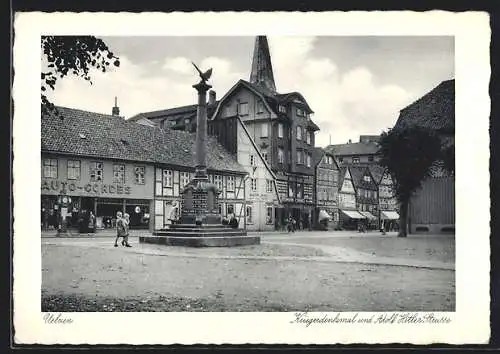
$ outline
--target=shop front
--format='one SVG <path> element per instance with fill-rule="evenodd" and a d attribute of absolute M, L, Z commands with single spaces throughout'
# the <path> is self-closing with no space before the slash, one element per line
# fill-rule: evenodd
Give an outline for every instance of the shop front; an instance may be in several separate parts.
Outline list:
<path fill-rule="evenodd" d="M 153 169 L 148 166 L 140 166 L 130 163 L 119 163 L 111 161 L 98 162 L 82 159 L 78 160 L 66 157 L 52 157 L 48 160 L 55 161 L 56 171 L 49 178 L 42 170 L 41 191 L 41 218 L 42 229 L 50 230 L 59 228 L 63 217 L 69 229 L 82 231 L 89 218 L 90 213 L 94 213 L 96 229 L 114 228 L 116 224 L 116 215 L 118 211 L 130 214 L 130 229 L 146 229 L 150 227 L 150 210 L 153 198 Z M 66 197 L 66 205 L 61 204 L 62 197 Z M 74 169 L 75 165 L 79 167 L 76 174 Z M 140 172 L 140 179 L 134 174 Z"/>
<path fill-rule="evenodd" d="M 366 217 L 359 212 L 355 210 L 347 210 L 341 209 L 340 212 L 340 224 L 342 229 L 347 230 L 357 230 L 360 224 L 361 223 L 366 221 Z"/>

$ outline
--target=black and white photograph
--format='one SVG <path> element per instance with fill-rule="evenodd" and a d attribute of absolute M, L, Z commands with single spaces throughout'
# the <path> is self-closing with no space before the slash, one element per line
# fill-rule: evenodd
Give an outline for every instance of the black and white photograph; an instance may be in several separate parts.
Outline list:
<path fill-rule="evenodd" d="M 42 326 L 50 343 L 122 343 L 149 344 L 185 342 L 213 343 L 202 328 L 210 326 L 237 332 L 231 339 L 214 333 L 213 341 L 220 343 L 308 343 L 457 342 L 466 338 L 456 332 L 465 317 L 477 319 L 477 328 L 470 328 L 470 340 L 476 343 L 489 339 L 489 245 L 488 134 L 489 27 L 486 16 L 469 17 L 471 24 L 481 23 L 476 41 L 467 31 L 467 15 L 462 22 L 443 13 L 423 13 L 411 20 L 411 13 L 385 18 L 370 14 L 373 24 L 361 31 L 346 13 L 328 34 L 317 17 L 318 30 L 288 31 L 297 17 L 282 13 L 282 31 L 269 25 L 231 32 L 220 16 L 212 33 L 203 30 L 204 14 L 164 15 L 172 21 L 158 30 L 159 17 L 134 17 L 127 28 L 118 14 L 109 14 L 117 26 L 106 27 L 105 17 L 95 17 L 95 30 L 82 31 L 84 22 L 70 14 L 40 14 L 38 28 L 28 30 L 29 14 L 18 17 L 19 42 L 28 43 L 21 62 L 20 45 L 14 55 L 27 83 L 14 84 L 14 151 L 19 153 L 14 178 L 14 196 L 23 226 L 15 225 L 14 254 L 15 269 L 23 268 L 14 296 L 29 296 L 31 304 L 18 301 L 18 326 L 29 323 L 28 315 L 37 319 L 26 330 L 25 339 L 41 343 Z M 99 325 L 125 322 L 131 326 L 121 335 L 99 334 Z M 162 338 L 157 326 L 183 333 L 180 337 Z M 126 337 L 136 324 L 145 336 Z M 193 29 L 175 33 L 175 23 L 183 23 Z M 239 13 L 243 25 L 256 20 Z M 304 15 L 314 27 L 314 13 Z M 252 326 L 240 332 L 249 318 Z M 397 28 L 405 18 L 408 28 Z M 474 64 L 476 75 L 466 72 Z M 467 292 L 477 288 L 476 298 Z M 367 23 L 362 15 L 356 23 Z"/>

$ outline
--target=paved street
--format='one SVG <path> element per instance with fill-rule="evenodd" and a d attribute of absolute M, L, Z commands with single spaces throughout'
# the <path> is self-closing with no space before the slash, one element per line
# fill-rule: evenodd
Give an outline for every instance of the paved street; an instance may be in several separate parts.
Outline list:
<path fill-rule="evenodd" d="M 377 231 L 361 234 L 354 232 L 298 232 L 293 234 L 277 233 L 261 233 L 262 245 L 233 248 L 186 248 L 139 244 L 136 237 L 131 238 L 132 248 L 113 248 L 113 237 L 42 238 L 42 306 L 44 311 L 282 311 L 454 311 L 455 305 L 454 238 L 449 236 L 413 236 L 403 239 L 391 234 L 382 237 Z"/>

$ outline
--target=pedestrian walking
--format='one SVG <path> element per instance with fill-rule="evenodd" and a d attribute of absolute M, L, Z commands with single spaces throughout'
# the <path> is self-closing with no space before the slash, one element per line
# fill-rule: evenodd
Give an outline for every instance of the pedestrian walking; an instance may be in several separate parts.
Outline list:
<path fill-rule="evenodd" d="M 125 220 L 123 216 L 122 212 L 118 211 L 116 215 L 117 216 L 116 225 L 117 235 L 115 239 L 114 247 L 118 247 L 117 241 L 118 242 L 119 237 L 125 238 L 126 232 Z M 122 245 L 126 246 L 125 245 L 124 240 L 122 240 Z"/>
<path fill-rule="evenodd" d="M 87 226 L 87 230 L 88 236 L 95 233 L 95 225 L 96 219 L 92 211 L 90 211 L 89 214 Z"/>
<path fill-rule="evenodd" d="M 124 219 L 125 234 L 124 238 L 122 242 L 122 245 L 128 247 L 132 247 L 128 242 L 129 237 L 130 223 L 130 216 L 127 212 L 126 214 L 125 212 L 123 221 Z"/>

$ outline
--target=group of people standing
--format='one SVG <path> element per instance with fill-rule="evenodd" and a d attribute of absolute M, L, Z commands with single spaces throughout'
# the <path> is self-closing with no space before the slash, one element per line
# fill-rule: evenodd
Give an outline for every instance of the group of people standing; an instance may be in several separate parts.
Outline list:
<path fill-rule="evenodd" d="M 117 212 L 117 216 L 116 225 L 117 235 L 115 239 L 114 247 L 118 247 L 118 240 L 121 236 L 123 238 L 122 243 L 121 241 L 122 246 L 128 247 L 132 247 L 128 242 L 129 234 L 130 218 L 129 214 L 125 213 L 126 214 L 121 214 L 123 213 L 119 211 Z"/>

